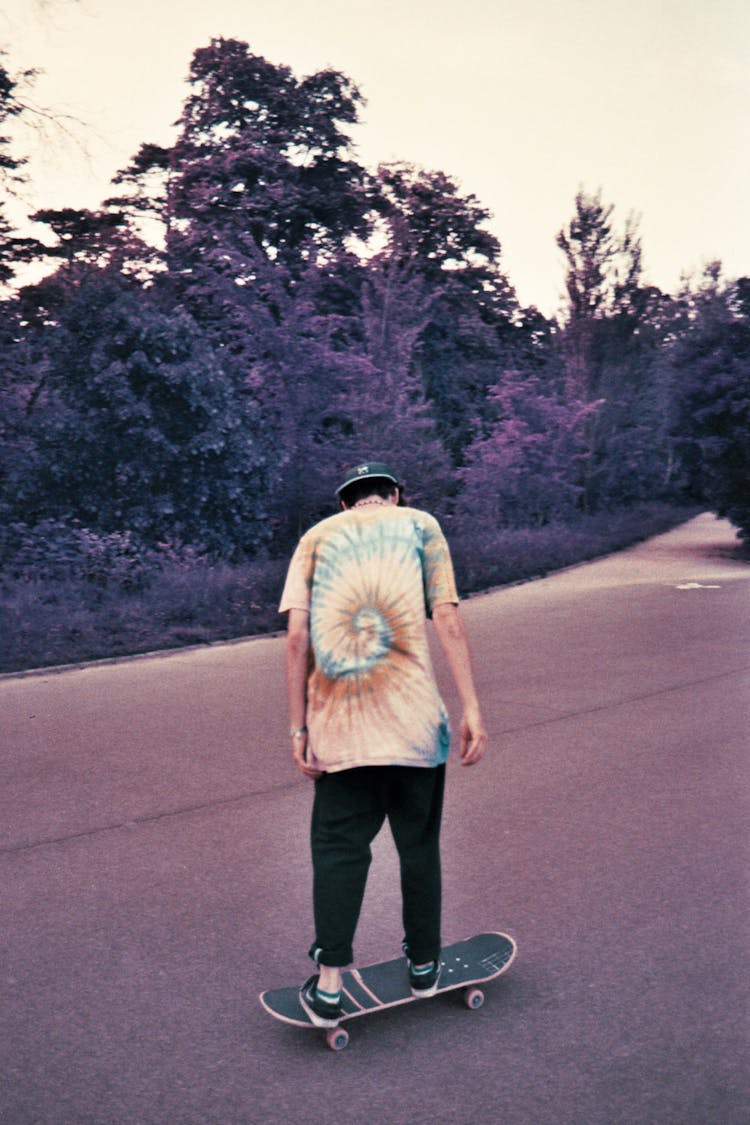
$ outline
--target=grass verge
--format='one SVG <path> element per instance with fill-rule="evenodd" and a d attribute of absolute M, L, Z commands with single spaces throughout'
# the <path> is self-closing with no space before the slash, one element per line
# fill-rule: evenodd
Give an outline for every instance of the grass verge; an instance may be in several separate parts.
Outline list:
<path fill-rule="evenodd" d="M 234 565 L 195 560 L 165 561 L 141 578 L 136 588 L 123 587 L 119 573 L 109 580 L 99 570 L 95 582 L 80 573 L 48 572 L 32 567 L 22 572 L 7 571 L 0 582 L 0 672 L 6 673 L 81 661 L 122 656 L 271 632 L 283 626 L 276 610 L 286 571 L 287 559 Z M 696 515 L 698 510 L 653 503 L 618 512 L 581 518 L 573 523 L 532 529 L 509 529 L 492 532 L 464 524 L 447 525 L 461 594 L 538 577 L 555 570 L 615 551 L 667 530 Z"/>

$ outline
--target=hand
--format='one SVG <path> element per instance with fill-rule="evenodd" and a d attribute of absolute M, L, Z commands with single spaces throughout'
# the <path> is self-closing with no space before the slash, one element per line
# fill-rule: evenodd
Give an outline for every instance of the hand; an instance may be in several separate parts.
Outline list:
<path fill-rule="evenodd" d="M 317 780 L 324 776 L 322 772 L 315 769 L 308 764 L 307 759 L 307 750 L 308 736 L 305 731 L 292 738 L 293 748 L 293 761 L 302 774 L 309 780 Z"/>
<path fill-rule="evenodd" d="M 459 735 L 459 747 L 462 766 L 470 766 L 479 762 L 484 754 L 488 741 L 488 735 L 478 710 L 473 708 L 465 711 L 461 720 Z"/>

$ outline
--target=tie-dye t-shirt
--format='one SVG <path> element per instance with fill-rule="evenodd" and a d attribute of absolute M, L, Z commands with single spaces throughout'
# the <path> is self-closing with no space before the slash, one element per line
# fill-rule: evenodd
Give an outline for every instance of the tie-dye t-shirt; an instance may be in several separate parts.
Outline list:
<path fill-rule="evenodd" d="M 439 766 L 447 759 L 450 737 L 447 714 L 434 678 L 424 622 L 437 604 L 458 602 L 449 548 L 437 521 L 425 511 L 386 504 L 368 505 L 339 513 L 317 524 L 302 537 L 291 561 L 279 610 L 299 609 L 309 611 L 312 657 L 307 700 L 308 761 L 324 771 L 334 772 L 365 765 Z"/>

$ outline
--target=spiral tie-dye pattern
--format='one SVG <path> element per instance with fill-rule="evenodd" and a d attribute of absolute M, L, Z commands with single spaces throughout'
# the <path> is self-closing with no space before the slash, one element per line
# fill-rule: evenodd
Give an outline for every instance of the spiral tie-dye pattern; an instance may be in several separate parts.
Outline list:
<path fill-rule="evenodd" d="M 425 630 L 425 611 L 441 601 L 457 601 L 448 547 L 436 521 L 426 513 L 411 509 L 378 507 L 342 513 L 320 523 L 303 537 L 291 562 L 280 610 L 300 608 L 310 612 L 310 634 L 314 660 L 308 688 L 308 718 L 311 750 L 321 768 L 332 771 L 363 764 L 437 765 L 445 760 L 449 736 L 445 709 L 435 684 Z"/>

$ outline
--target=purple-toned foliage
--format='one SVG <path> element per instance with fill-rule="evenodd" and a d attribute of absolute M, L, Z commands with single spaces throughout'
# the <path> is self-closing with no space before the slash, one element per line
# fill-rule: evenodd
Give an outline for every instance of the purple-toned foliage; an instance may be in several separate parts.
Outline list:
<path fill-rule="evenodd" d="M 187 311 L 161 312 L 147 292 L 125 285 L 118 277 L 103 275 L 84 283 L 62 311 L 50 348 L 45 402 L 31 416 L 39 452 L 26 486 L 23 507 L 38 518 L 75 517 L 85 525 L 108 533 L 126 529 L 151 542 L 170 536 L 221 551 L 252 550 L 267 539 L 264 480 L 268 458 L 262 426 L 252 402 L 239 397 L 216 356 Z"/>
<path fill-rule="evenodd" d="M 22 523 L 5 524 L 0 531 L 0 555 L 6 580 L 11 578 L 29 581 L 44 579 L 51 582 L 81 581 L 98 586 L 133 590 L 141 587 L 147 570 L 149 553 L 137 540 L 132 531 L 116 531 L 105 534 L 95 532 L 74 520 L 70 522 L 49 519 L 42 520 L 32 527 Z"/>
<path fill-rule="evenodd" d="M 39 255 L 43 248 L 39 240 L 26 236 L 22 236 L 14 229 L 5 212 L 6 196 L 16 192 L 19 186 L 24 183 L 26 159 L 12 152 L 10 137 L 0 131 L 0 287 L 12 280 L 19 265 L 32 261 Z M 36 74 L 30 69 L 12 75 L 2 63 L 4 55 L 0 49 L 0 130 L 4 130 L 6 124 L 26 111 L 26 107 L 20 95 L 20 87 L 31 82 Z"/>
<path fill-rule="evenodd" d="M 590 455 L 584 427 L 600 407 L 601 403 L 567 402 L 536 375 L 528 376 L 518 370 L 504 373 L 503 381 L 491 390 L 489 401 L 496 414 L 496 420 L 467 450 L 465 467 L 459 471 L 468 498 L 477 499 L 474 511 L 487 528 L 539 526 L 573 517 L 580 508 L 585 462 Z"/>
<path fill-rule="evenodd" d="M 223 233 L 223 241 L 246 251 L 249 239 L 267 257 L 284 265 L 294 276 L 309 260 L 311 246 L 319 253 L 337 253 L 345 238 L 366 232 L 364 185 L 366 172 L 351 156 L 351 141 L 346 129 L 357 122 L 361 97 L 355 85 L 341 73 L 328 69 L 298 81 L 289 69 L 253 55 L 245 43 L 219 38 L 194 54 L 189 80 L 193 90 L 185 104 L 173 157 L 172 207 L 175 229 L 182 245 L 204 241 L 209 229 Z"/>
<path fill-rule="evenodd" d="M 408 483 L 407 498 L 412 505 L 441 510 L 454 489 L 449 458 L 437 435 L 435 418 L 426 399 L 415 356 L 419 340 L 429 322 L 432 306 L 440 291 L 430 287 L 415 260 L 402 253 L 399 221 L 392 221 L 390 239 L 385 248 L 369 261 L 362 287 L 362 326 L 366 353 L 371 365 L 370 384 L 362 389 L 360 411 L 365 423 L 360 429 L 360 446 L 357 459 L 370 456 L 373 449 L 387 462 L 396 465 L 403 480 Z"/>
<path fill-rule="evenodd" d="M 671 354 L 672 375 L 671 428 L 679 472 L 693 493 L 709 502 L 717 513 L 734 521 L 744 539 L 750 539 L 750 277 L 728 282 L 722 280 L 719 263 L 712 263 L 694 286 L 686 286 L 681 296 L 686 322 L 684 329 L 674 342 Z"/>
<path fill-rule="evenodd" d="M 425 283 L 426 316 L 412 353 L 412 366 L 431 408 L 438 434 L 454 465 L 460 465 L 472 434 L 474 417 L 482 414 L 488 389 L 497 381 L 499 371 L 514 364 L 521 336 L 528 345 L 529 337 L 514 292 L 500 265 L 500 243 L 485 227 L 490 215 L 473 195 L 463 196 L 454 180 L 443 173 L 426 170 L 402 163 L 380 167 L 373 197 L 373 210 L 387 226 L 389 257 Z"/>
<path fill-rule="evenodd" d="M 100 210 L 42 209 L 33 217 L 56 237 L 51 246 L 21 245 L 0 219 L 0 281 L 8 278 L 10 248 L 45 262 L 51 273 L 0 302 L 0 516 L 21 543 L 14 557 L 41 574 L 46 563 L 90 583 L 136 584 L 167 551 L 234 560 L 286 555 L 302 529 L 334 510 L 333 490 L 343 466 L 372 455 L 394 462 L 404 480 L 409 501 L 429 508 L 455 529 L 537 526 L 660 496 L 709 495 L 735 519 L 744 509 L 721 473 L 728 463 L 744 469 L 745 300 L 741 286 L 717 299 L 671 298 L 644 284 L 637 224 L 631 218 L 619 234 L 600 195 L 578 194 L 572 219 L 557 238 L 566 260 L 567 303 L 559 324 L 519 305 L 485 207 L 444 172 L 393 163 L 371 172 L 358 162 L 351 139 L 363 100 L 352 80 L 330 68 L 301 79 L 234 40 L 217 39 L 195 52 L 174 145 L 142 144 Z M 14 79 L 0 67 L 0 122 L 22 110 Z M 23 162 L 0 135 L 0 174 L 23 174 Z"/>
<path fill-rule="evenodd" d="M 670 452 L 664 421 L 666 394 L 663 355 L 674 322 L 668 298 L 642 282 L 642 252 L 636 217 L 630 215 L 621 234 L 613 229 L 613 206 L 602 203 L 601 195 L 578 191 L 573 218 L 558 234 L 557 242 L 565 257 L 567 302 L 558 342 L 568 401 L 600 402 L 600 408 L 586 423 L 588 452 L 582 484 L 582 505 L 587 512 L 663 495 L 669 488 Z"/>

